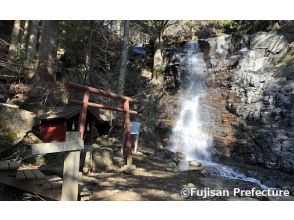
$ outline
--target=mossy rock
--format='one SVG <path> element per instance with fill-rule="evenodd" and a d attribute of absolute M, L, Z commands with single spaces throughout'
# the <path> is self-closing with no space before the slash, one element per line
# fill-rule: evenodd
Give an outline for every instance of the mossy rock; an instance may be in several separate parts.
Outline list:
<path fill-rule="evenodd" d="M 291 48 L 285 55 L 281 60 L 280 63 L 282 63 L 286 65 L 294 64 L 294 48 Z"/>
<path fill-rule="evenodd" d="M 27 132 L 31 131 L 33 127 L 37 122 L 36 118 L 34 114 L 28 111 L 15 108 L 12 108 L 4 105 L 0 105 L 0 152 L 1 152 L 10 148 L 20 142 L 27 133 Z"/>
<path fill-rule="evenodd" d="M 286 53 L 282 56 L 278 63 L 279 64 L 286 65 L 286 66 L 294 64 L 294 43 L 293 41 L 290 45 L 289 43 L 289 48 Z"/>

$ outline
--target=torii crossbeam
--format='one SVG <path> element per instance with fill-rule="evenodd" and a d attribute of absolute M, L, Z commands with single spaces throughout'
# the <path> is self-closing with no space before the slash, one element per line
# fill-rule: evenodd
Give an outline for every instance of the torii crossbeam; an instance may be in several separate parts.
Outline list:
<path fill-rule="evenodd" d="M 124 123 L 125 133 L 124 152 L 127 165 L 132 165 L 132 150 L 131 135 L 131 131 L 130 114 L 134 115 L 138 115 L 138 112 L 130 109 L 130 104 L 140 103 L 138 101 L 129 97 L 109 92 L 103 90 L 72 82 L 68 82 L 65 87 L 69 88 L 78 89 L 83 91 L 83 100 L 81 101 L 74 99 L 69 99 L 68 102 L 75 104 L 80 104 L 81 106 L 80 114 L 79 119 L 79 127 L 78 129 L 82 139 L 84 134 L 87 111 L 88 108 L 93 108 L 110 110 L 124 113 Z M 100 96 L 102 96 L 122 101 L 123 107 L 112 107 L 101 104 L 94 103 L 89 101 L 89 97 L 90 93 Z"/>

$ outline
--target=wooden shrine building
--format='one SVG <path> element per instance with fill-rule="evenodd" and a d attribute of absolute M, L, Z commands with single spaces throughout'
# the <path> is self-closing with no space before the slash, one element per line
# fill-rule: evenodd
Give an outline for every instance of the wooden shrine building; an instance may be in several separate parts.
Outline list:
<path fill-rule="evenodd" d="M 57 142 L 61 142 L 65 141 L 66 131 L 78 131 L 78 126 L 80 110 L 81 107 L 77 105 L 67 105 L 67 106 L 56 108 L 46 114 L 41 118 L 40 131 L 40 135 L 41 139 L 44 143 Z M 85 126 L 86 126 L 84 137 L 85 144 L 93 144 L 98 135 L 104 134 L 109 126 L 108 122 L 100 117 L 100 113 L 99 109 L 89 108 L 87 113 L 86 122 Z"/>

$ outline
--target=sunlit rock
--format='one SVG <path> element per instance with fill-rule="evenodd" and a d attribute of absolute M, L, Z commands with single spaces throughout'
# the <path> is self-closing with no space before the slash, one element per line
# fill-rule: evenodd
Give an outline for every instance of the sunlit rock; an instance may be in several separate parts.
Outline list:
<path fill-rule="evenodd" d="M 27 133 L 27 132 L 31 131 L 33 127 L 37 124 L 37 121 L 35 115 L 31 112 L 14 107 L 9 105 L 1 104 L 0 107 L 0 152 L 5 150 L 15 145 L 20 142 Z"/>

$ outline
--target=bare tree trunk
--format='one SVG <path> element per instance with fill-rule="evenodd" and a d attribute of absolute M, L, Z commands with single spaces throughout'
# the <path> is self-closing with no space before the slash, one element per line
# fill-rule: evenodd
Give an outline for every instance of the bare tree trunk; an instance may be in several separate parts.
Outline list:
<path fill-rule="evenodd" d="M 23 32 L 21 38 L 21 43 L 22 49 L 26 51 L 27 41 L 28 41 L 29 27 L 30 21 L 28 20 L 27 19 L 24 23 Z"/>
<path fill-rule="evenodd" d="M 84 83 L 86 83 L 88 80 L 88 83 L 93 85 L 95 87 L 94 83 L 93 69 L 93 60 L 92 55 L 93 39 L 94 25 L 94 21 L 91 21 L 90 24 L 90 31 L 89 35 L 87 48 L 86 53 L 86 57 L 85 61 L 86 71 L 84 79 Z"/>
<path fill-rule="evenodd" d="M 35 68 L 34 64 L 34 58 L 36 54 L 36 49 L 38 33 L 38 27 L 39 21 L 30 21 L 29 36 L 27 48 L 26 59 L 26 67 L 33 70 Z M 32 71 L 29 75 L 29 78 L 31 78 L 33 77 L 33 73 Z"/>
<path fill-rule="evenodd" d="M 59 21 L 55 21 L 49 20 L 51 21 L 43 21 L 42 28 L 42 33 L 39 52 L 39 58 L 36 76 L 36 80 L 40 82 L 52 84 L 55 82 L 56 78 L 57 56 L 57 40 L 59 25 Z"/>
<path fill-rule="evenodd" d="M 128 20 L 124 22 L 124 27 L 123 44 L 121 60 L 121 65 L 119 77 L 118 88 L 118 92 L 119 94 L 123 94 L 124 92 L 125 80 L 127 67 L 128 51 L 129 36 L 130 22 L 129 20 Z"/>
<path fill-rule="evenodd" d="M 156 40 L 155 45 L 155 49 L 153 65 L 153 69 L 154 71 L 158 71 L 161 67 L 163 63 L 162 48 L 162 42 L 160 38 L 162 37 L 159 36 Z"/>
<path fill-rule="evenodd" d="M 8 61 L 11 61 L 14 57 L 17 49 L 17 45 L 19 42 L 20 28 L 21 24 L 20 20 L 15 20 L 13 28 L 11 35 L 11 39 L 10 44 L 8 55 Z"/>
<path fill-rule="evenodd" d="M 155 49 L 153 60 L 153 72 L 152 79 L 153 83 L 158 84 L 162 84 L 163 82 L 163 73 L 162 75 L 163 69 L 163 53 L 162 55 L 163 49 L 163 43 L 161 38 L 161 34 L 159 34 L 155 42 L 154 51 Z"/>

